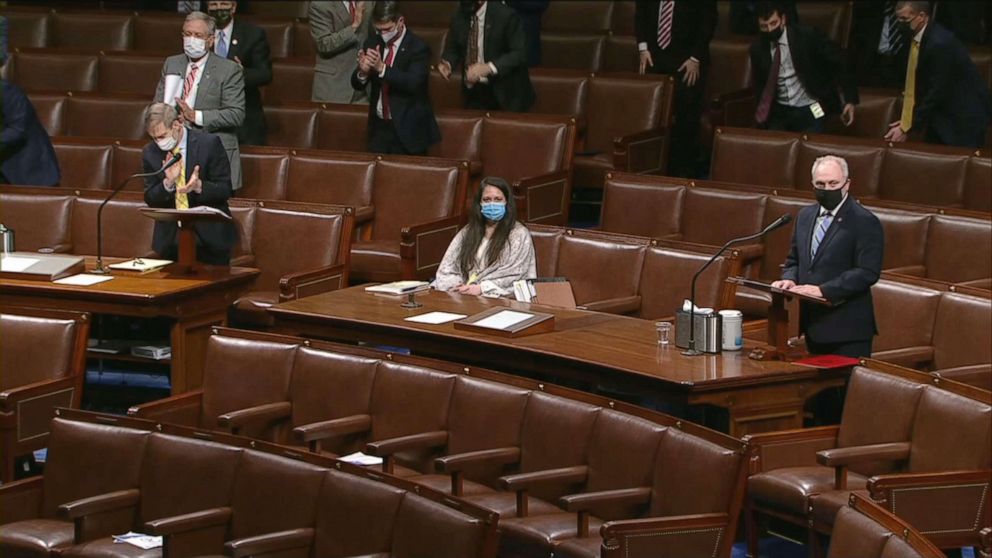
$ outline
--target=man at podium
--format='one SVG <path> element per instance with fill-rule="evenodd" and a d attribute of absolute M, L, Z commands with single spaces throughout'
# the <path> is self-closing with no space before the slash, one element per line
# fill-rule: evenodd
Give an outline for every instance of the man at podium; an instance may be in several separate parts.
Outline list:
<path fill-rule="evenodd" d="M 883 257 L 883 230 L 877 217 L 854 200 L 849 199 L 850 180 L 847 162 L 843 158 L 829 155 L 816 159 L 812 168 L 812 178 L 817 204 L 805 207 L 798 214 L 789 253 L 785 261 L 781 280 L 774 282 L 773 286 L 806 295 L 824 298 L 831 304 L 827 306 L 806 302 L 800 302 L 800 333 L 804 333 L 808 351 L 812 354 L 834 354 L 857 358 L 871 356 L 872 340 L 877 331 L 870 288 L 879 279 Z"/>
<path fill-rule="evenodd" d="M 221 140 L 215 135 L 184 127 L 178 119 L 175 108 L 165 103 L 154 103 L 146 109 L 144 119 L 146 131 L 152 141 L 143 149 L 143 167 L 145 173 L 153 173 L 179 154 L 181 159 L 163 172 L 145 178 L 144 198 L 148 207 L 186 209 L 200 206 L 210 206 L 230 215 L 227 201 L 232 196 L 232 189 L 230 165 Z M 197 260 L 203 263 L 217 265 L 229 265 L 231 249 L 235 240 L 236 231 L 232 221 L 199 221 L 195 224 Z M 164 259 L 177 260 L 177 222 L 156 221 L 153 236 L 153 249 Z"/>

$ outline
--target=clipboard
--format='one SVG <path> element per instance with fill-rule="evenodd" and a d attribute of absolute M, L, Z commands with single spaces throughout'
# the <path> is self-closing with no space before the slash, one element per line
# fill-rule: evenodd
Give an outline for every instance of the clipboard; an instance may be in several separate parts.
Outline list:
<path fill-rule="evenodd" d="M 521 337 L 554 331 L 555 319 L 554 314 L 518 310 L 502 307 L 489 309 L 453 323 L 455 329 L 508 338 Z M 527 317 L 508 325 L 501 327 L 495 327 L 484 325 L 499 319 L 500 315 L 506 313 L 510 313 L 514 315 L 527 315 Z"/>

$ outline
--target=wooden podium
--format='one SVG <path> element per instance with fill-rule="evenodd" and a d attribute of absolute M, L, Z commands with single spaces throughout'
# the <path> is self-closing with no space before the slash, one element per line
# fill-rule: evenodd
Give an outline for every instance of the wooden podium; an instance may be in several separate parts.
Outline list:
<path fill-rule="evenodd" d="M 830 307 L 830 302 L 825 298 L 806 295 L 774 287 L 769 283 L 736 276 L 727 278 L 728 282 L 747 287 L 770 294 L 772 298 L 767 321 L 767 346 L 759 346 L 752 350 L 749 356 L 757 360 L 793 360 L 802 356 L 794 349 L 788 345 L 789 325 L 789 316 L 786 307 L 786 301 L 795 298 L 805 301 Z"/>
<path fill-rule="evenodd" d="M 196 237 L 193 225 L 197 222 L 206 221 L 230 221 L 231 217 L 219 210 L 203 206 L 183 210 L 168 208 L 142 208 L 138 210 L 147 217 L 157 221 L 176 222 L 178 229 L 178 255 L 177 262 L 171 270 L 177 273 L 190 274 L 196 271 L 200 266 L 196 258 Z"/>

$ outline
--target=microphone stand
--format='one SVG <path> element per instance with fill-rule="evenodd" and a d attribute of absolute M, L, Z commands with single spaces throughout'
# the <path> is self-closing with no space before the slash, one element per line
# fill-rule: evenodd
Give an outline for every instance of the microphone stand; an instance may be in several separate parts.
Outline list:
<path fill-rule="evenodd" d="M 177 155 L 160 169 L 152 172 L 142 173 L 138 173 L 131 175 L 118 184 L 104 200 L 99 207 L 97 213 L 97 255 L 96 268 L 89 273 L 101 275 L 110 275 L 110 270 L 103 265 L 102 254 L 102 213 L 105 207 L 124 187 L 129 182 L 135 178 L 143 178 L 157 175 L 178 162 L 181 158 Z"/>
<path fill-rule="evenodd" d="M 725 243 L 694 275 L 691 284 L 689 326 L 689 347 L 680 354 L 687 356 L 699 356 L 704 353 L 696 349 L 694 314 L 695 306 L 695 294 L 696 282 L 699 276 L 731 245 L 740 242 L 756 239 L 761 237 L 775 229 L 790 222 L 792 217 L 789 215 L 784 215 L 764 229 L 754 234 L 732 239 Z"/>

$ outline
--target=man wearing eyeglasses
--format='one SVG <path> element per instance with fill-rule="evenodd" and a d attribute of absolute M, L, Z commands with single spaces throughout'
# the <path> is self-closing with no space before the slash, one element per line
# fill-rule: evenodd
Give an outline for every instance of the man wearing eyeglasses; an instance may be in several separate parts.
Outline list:
<path fill-rule="evenodd" d="M 812 180 L 817 203 L 803 208 L 797 216 L 790 251 L 785 261 L 781 280 L 774 282 L 773 286 L 800 294 L 827 299 L 829 306 L 804 302 L 800 303 L 800 333 L 805 335 L 806 346 L 811 354 L 830 354 L 854 357 L 870 357 L 873 338 L 877 333 L 870 287 L 879 280 L 883 258 L 883 230 L 877 217 L 849 196 L 850 180 L 847 162 L 843 158 L 829 155 L 817 158 L 812 167 Z"/>

